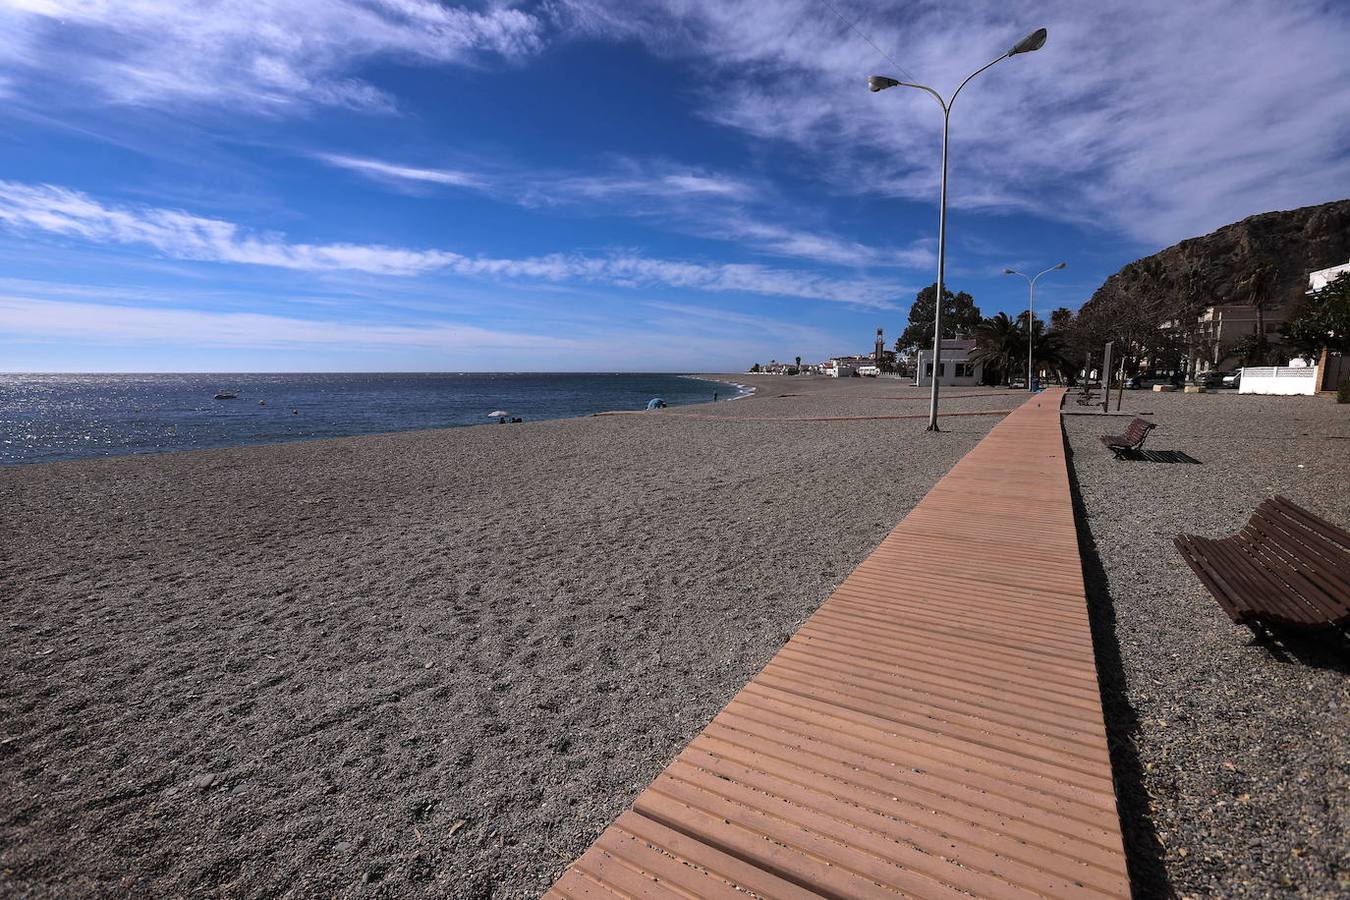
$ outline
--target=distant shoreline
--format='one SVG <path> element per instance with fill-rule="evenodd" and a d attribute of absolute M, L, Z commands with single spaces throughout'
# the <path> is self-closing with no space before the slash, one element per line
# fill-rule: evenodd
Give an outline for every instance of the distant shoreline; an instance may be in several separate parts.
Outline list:
<path fill-rule="evenodd" d="M 731 376 L 708 374 L 686 374 L 678 377 L 728 385 L 736 389 L 736 395 L 726 399 L 731 400 L 740 400 L 754 395 L 758 387 L 731 380 Z"/>
<path fill-rule="evenodd" d="M 272 444 L 494 424 L 501 418 L 535 422 L 582 418 L 597 412 L 644 408 L 655 397 L 674 407 L 710 403 L 717 392 L 726 401 L 752 395 L 753 389 L 732 380 L 735 375 L 694 373 L 397 373 L 227 374 L 165 373 L 142 375 L 45 374 L 0 375 L 0 397 L 12 415 L 0 419 L 0 468 L 76 460 Z"/>

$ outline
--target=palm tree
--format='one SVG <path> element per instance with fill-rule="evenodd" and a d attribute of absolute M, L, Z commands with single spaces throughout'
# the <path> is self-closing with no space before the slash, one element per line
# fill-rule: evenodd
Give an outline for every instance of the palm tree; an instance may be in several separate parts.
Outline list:
<path fill-rule="evenodd" d="M 1052 328 L 1047 330 L 1040 319 L 1035 319 L 1032 329 L 1033 342 L 1032 347 L 1033 366 L 1038 370 L 1045 370 L 1054 374 L 1057 381 L 1062 382 L 1064 374 L 1073 369 L 1065 336 L 1061 330 Z"/>
<path fill-rule="evenodd" d="M 1254 308 L 1257 320 L 1257 327 L 1255 340 L 1251 342 L 1251 357 L 1259 357 L 1255 364 L 1264 364 L 1267 351 L 1267 340 L 1265 330 L 1265 309 L 1269 302 L 1274 280 L 1274 267 L 1268 263 L 1261 263 L 1251 269 L 1241 283 L 1248 295 L 1249 304 Z"/>
<path fill-rule="evenodd" d="M 1022 329 L 1003 311 L 995 316 L 984 320 L 974 330 L 976 346 L 970 357 L 971 362 L 984 364 L 986 368 L 994 368 L 1002 373 L 1003 383 L 1008 383 L 1017 360 L 1025 356 L 1026 341 Z"/>

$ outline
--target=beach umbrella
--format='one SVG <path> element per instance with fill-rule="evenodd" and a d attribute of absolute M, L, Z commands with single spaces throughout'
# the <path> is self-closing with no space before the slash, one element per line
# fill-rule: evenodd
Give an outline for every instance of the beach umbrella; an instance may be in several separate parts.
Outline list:
<path fill-rule="evenodd" d="M 488 418 L 497 418 L 509 416 L 509 412 L 499 410 L 488 413 Z"/>

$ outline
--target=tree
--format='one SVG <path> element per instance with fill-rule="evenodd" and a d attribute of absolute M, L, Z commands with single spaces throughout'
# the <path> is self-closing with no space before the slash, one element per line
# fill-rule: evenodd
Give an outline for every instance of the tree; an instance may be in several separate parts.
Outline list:
<path fill-rule="evenodd" d="M 1072 327 L 1074 320 L 1074 313 L 1066 307 L 1059 307 L 1051 312 L 1049 323 L 1051 330 L 1063 333 L 1068 331 Z"/>
<path fill-rule="evenodd" d="M 996 369 L 1001 375 L 1003 383 L 1008 383 L 1019 359 L 1025 358 L 1026 346 L 1024 331 L 1004 312 L 999 312 L 996 316 L 982 321 L 974 330 L 975 348 L 969 357 L 972 362 L 983 363 L 986 369 Z"/>
<path fill-rule="evenodd" d="M 935 283 L 918 292 L 909 312 L 909 324 L 896 342 L 897 352 L 902 353 L 931 348 L 933 337 L 933 321 L 936 292 Z M 944 297 L 942 317 L 942 338 L 952 338 L 959 334 L 972 334 L 982 319 L 979 308 L 974 305 L 973 297 L 965 291 L 955 294 L 944 287 Z"/>
<path fill-rule="evenodd" d="M 1350 273 L 1343 273 L 1305 301 L 1298 313 L 1281 327 L 1281 331 L 1299 351 L 1314 358 L 1323 349 L 1343 353 L 1350 352 Z"/>
<path fill-rule="evenodd" d="M 1269 362 L 1270 350 L 1268 342 L 1262 334 L 1254 334 L 1245 336 L 1232 345 L 1230 353 L 1242 360 L 1244 366 L 1263 366 Z"/>
<path fill-rule="evenodd" d="M 1035 368 L 1053 373 L 1058 381 L 1072 380 L 1074 368 L 1063 331 L 1055 328 L 1045 329 L 1043 321 L 1036 319 L 1033 324 L 1032 331 L 1033 338 L 1032 355 Z"/>
<path fill-rule="evenodd" d="M 1249 303 L 1255 310 L 1257 321 L 1256 335 L 1245 338 L 1234 347 L 1234 352 L 1244 358 L 1246 365 L 1263 365 L 1267 363 L 1271 352 L 1265 330 L 1265 310 L 1270 300 L 1274 277 L 1274 267 L 1268 263 L 1264 262 L 1252 266 L 1240 283 L 1240 287 L 1245 293 Z"/>

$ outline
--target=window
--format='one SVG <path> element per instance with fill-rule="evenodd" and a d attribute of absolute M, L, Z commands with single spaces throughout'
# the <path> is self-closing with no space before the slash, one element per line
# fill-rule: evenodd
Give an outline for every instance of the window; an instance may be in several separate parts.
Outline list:
<path fill-rule="evenodd" d="M 955 377 L 969 377 L 973 376 L 973 367 L 970 363 L 955 363 Z"/>
<path fill-rule="evenodd" d="M 933 363 L 929 362 L 925 364 L 925 377 L 932 377 L 933 369 Z"/>

